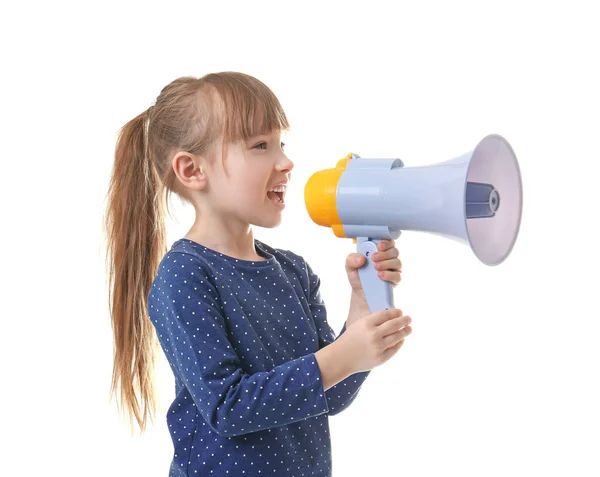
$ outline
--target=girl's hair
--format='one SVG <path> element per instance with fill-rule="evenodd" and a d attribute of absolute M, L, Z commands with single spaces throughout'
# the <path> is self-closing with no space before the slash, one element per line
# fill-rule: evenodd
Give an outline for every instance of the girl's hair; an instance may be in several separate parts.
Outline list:
<path fill-rule="evenodd" d="M 114 342 L 114 361 L 110 393 L 111 399 L 117 392 L 121 410 L 126 409 L 132 428 L 134 416 L 143 434 L 148 418 L 154 420 L 156 401 L 153 378 L 158 342 L 154 328 L 148 316 L 147 301 L 151 286 L 161 260 L 167 251 L 166 216 L 170 192 L 175 192 L 184 202 L 193 203 L 177 179 L 171 163 L 174 156 L 179 150 L 212 158 L 219 139 L 225 152 L 227 143 L 276 130 L 290 130 L 287 118 L 276 96 L 265 84 L 253 77 L 239 72 L 210 73 L 200 78 L 180 77 L 163 88 L 154 105 L 125 124 L 119 131 L 103 221 L 103 229 L 106 239 L 106 261 L 109 277 L 108 299 Z"/>

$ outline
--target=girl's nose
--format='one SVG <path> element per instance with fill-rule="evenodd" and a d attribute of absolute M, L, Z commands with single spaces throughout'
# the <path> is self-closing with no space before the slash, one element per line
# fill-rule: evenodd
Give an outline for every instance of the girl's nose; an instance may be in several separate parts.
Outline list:
<path fill-rule="evenodd" d="M 283 158 L 280 163 L 279 166 L 281 170 L 286 170 L 290 171 L 294 168 L 294 163 L 289 159 L 285 153 L 284 152 L 283 157 Z"/>

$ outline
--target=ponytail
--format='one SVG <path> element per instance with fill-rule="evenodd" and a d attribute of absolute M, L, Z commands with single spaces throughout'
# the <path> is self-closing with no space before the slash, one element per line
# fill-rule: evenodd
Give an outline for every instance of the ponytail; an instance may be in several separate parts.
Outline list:
<path fill-rule="evenodd" d="M 132 427 L 134 417 L 143 434 L 148 418 L 154 419 L 156 408 L 156 399 L 153 381 L 154 369 L 158 348 L 158 343 L 154 328 L 148 316 L 147 301 L 151 285 L 161 259 L 166 252 L 166 230 L 162 194 L 163 190 L 158 176 L 148 157 L 147 123 L 153 107 L 130 121 L 120 130 L 115 153 L 115 159 L 111 176 L 104 224 L 107 242 L 106 252 L 109 280 L 109 307 L 113 332 L 114 358 L 110 397 L 117 396 L 121 411 L 126 410 Z"/>

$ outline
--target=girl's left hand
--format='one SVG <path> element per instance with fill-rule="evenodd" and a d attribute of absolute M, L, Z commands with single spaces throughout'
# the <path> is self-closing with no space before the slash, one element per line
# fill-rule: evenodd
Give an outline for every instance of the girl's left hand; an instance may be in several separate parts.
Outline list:
<path fill-rule="evenodd" d="M 360 280 L 358 269 L 364 265 L 366 258 L 360 253 L 350 253 L 346 260 L 346 270 L 352 290 L 349 318 L 347 321 L 347 326 L 357 319 L 371 314 L 367 305 Z M 397 286 L 401 280 L 402 262 L 398 257 L 399 252 L 395 245 L 394 240 L 381 240 L 378 245 L 378 251 L 371 256 L 375 268 L 378 272 L 378 278 L 391 282 L 393 287 Z"/>

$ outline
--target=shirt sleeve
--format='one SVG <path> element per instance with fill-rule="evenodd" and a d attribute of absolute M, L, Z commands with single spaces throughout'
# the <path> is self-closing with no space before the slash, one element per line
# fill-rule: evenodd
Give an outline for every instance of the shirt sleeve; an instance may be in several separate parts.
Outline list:
<path fill-rule="evenodd" d="M 316 325 L 319 337 L 319 349 L 320 349 L 330 344 L 338 338 L 346 331 L 346 324 L 345 322 L 337 338 L 334 333 L 327 320 L 327 314 L 325 304 L 321 296 L 320 289 L 320 279 L 305 260 L 305 264 L 308 276 L 308 286 L 309 308 Z M 330 388 L 325 392 L 329 409 L 329 415 L 334 415 L 339 413 L 348 408 L 355 399 L 364 381 L 370 373 L 370 371 L 354 374 Z"/>
<path fill-rule="evenodd" d="M 236 436 L 290 424 L 325 413 L 329 411 L 319 368 L 314 353 L 308 354 L 275 367 L 267 372 L 245 373 L 228 337 L 219 294 L 215 280 L 210 278 L 208 268 L 198 257 L 176 253 L 160 267 L 149 298 L 149 313 L 162 347 L 174 372 L 189 391 L 199 411 L 212 429 L 221 436 Z"/>

